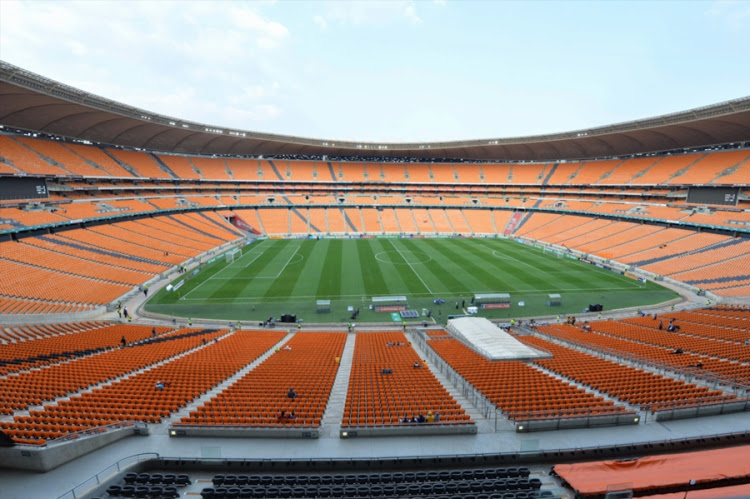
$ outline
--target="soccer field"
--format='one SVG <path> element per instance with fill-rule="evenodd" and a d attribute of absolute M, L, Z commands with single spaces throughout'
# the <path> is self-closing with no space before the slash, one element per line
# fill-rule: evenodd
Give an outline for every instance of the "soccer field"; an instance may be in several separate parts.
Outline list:
<path fill-rule="evenodd" d="M 180 317 L 200 317 L 262 322 L 267 317 L 290 313 L 307 322 L 348 322 L 351 315 L 349 307 L 361 310 L 356 322 L 401 320 L 393 314 L 369 310 L 372 297 L 402 295 L 408 297 L 408 309 L 418 310 L 421 321 L 423 309 L 431 310 L 437 322 L 443 322 L 451 315 L 464 313 L 462 302 L 468 307 L 472 296 L 477 293 L 510 293 L 512 301 L 510 309 L 480 309 L 479 316 L 500 318 L 579 313 L 591 303 L 602 303 L 605 310 L 657 303 L 674 298 L 677 294 L 652 282 L 644 283 L 579 261 L 543 253 L 540 249 L 499 238 L 438 238 L 434 239 L 379 238 L 375 239 L 263 239 L 244 247 L 233 263 L 227 264 L 223 255 L 187 281 L 185 275 L 175 280 L 175 284 L 185 280 L 177 291 L 160 290 L 145 307 L 149 311 Z M 331 313 L 316 313 L 316 300 L 331 300 Z M 559 307 L 546 306 L 549 293 L 560 293 L 563 305 Z M 442 306 L 433 303 L 437 297 L 446 301 Z"/>

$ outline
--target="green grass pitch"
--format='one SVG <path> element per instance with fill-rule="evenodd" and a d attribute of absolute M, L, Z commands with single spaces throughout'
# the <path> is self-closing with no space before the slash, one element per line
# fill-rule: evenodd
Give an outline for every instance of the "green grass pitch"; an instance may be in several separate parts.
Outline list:
<path fill-rule="evenodd" d="M 605 310 L 659 303 L 675 298 L 677 294 L 652 282 L 644 283 L 579 261 L 543 253 L 540 249 L 499 238 L 438 238 L 434 239 L 378 238 L 373 239 L 262 239 L 244 247 L 233 263 L 227 264 L 223 255 L 192 277 L 180 276 L 173 284 L 186 280 L 177 291 L 160 290 L 145 306 L 148 311 L 179 317 L 197 317 L 245 321 L 249 324 L 286 313 L 295 314 L 306 322 L 349 322 L 351 313 L 347 307 L 360 308 L 360 314 L 356 322 L 382 322 L 396 320 L 388 313 L 371 311 L 369 305 L 373 296 L 406 295 L 410 308 L 422 313 L 423 309 L 432 310 L 435 319 L 443 324 L 449 315 L 462 314 L 461 303 L 465 299 L 467 308 L 474 293 L 510 293 L 512 301 L 511 309 L 479 310 L 479 317 L 502 318 L 579 313 L 591 303 L 603 303 Z M 549 293 L 560 293 L 563 304 L 560 308 L 545 305 Z M 317 313 L 315 301 L 331 299 L 331 313 Z M 445 305 L 434 305 L 434 298 L 444 298 Z"/>

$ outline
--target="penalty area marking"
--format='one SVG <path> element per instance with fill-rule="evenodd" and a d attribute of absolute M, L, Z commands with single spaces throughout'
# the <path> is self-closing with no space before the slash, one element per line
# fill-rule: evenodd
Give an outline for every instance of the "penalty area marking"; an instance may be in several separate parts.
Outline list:
<path fill-rule="evenodd" d="M 282 273 L 286 270 L 287 266 L 290 265 L 291 261 L 297 254 L 300 248 L 298 244 L 294 252 L 280 270 L 275 276 L 255 276 L 254 279 L 276 279 L 280 277 Z M 300 254 L 300 261 L 304 257 Z M 296 261 L 293 263 L 297 263 Z"/>
<path fill-rule="evenodd" d="M 293 254 L 291 257 L 295 259 L 292 261 L 288 261 L 282 269 L 280 273 L 276 277 L 268 276 L 252 276 L 244 278 L 248 280 L 255 279 L 270 279 L 278 277 L 284 271 L 287 266 L 296 264 L 300 262 L 305 258 L 299 254 Z M 243 279 L 243 277 L 215 277 L 215 276 L 209 279 L 220 280 L 230 280 Z M 248 264 L 242 267 L 244 268 L 248 267 L 252 262 L 251 260 Z M 255 259 L 252 260 L 255 261 Z"/>
<path fill-rule="evenodd" d="M 189 291 L 183 296 L 178 299 L 182 300 L 186 300 L 189 295 L 211 280 L 226 280 L 235 279 L 235 277 L 224 278 L 216 277 L 221 273 L 230 268 L 235 263 L 239 263 L 244 256 L 254 254 L 253 252 L 249 252 L 243 255 L 234 262 L 230 263 L 220 270 L 213 275 L 209 277 Z M 246 268 L 248 266 L 260 257 L 265 251 L 260 251 L 262 252 L 257 253 L 253 259 L 245 265 L 242 266 L 242 268 Z"/>
<path fill-rule="evenodd" d="M 644 287 L 634 284 L 638 281 L 633 280 L 615 272 L 610 272 L 611 276 L 620 281 L 629 285 L 624 288 L 617 288 L 620 289 L 626 290 L 635 289 L 641 289 Z M 510 259 L 523 265 L 525 265 L 541 273 L 541 270 L 508 254 L 501 253 L 498 250 L 492 249 L 492 255 L 499 259 Z M 565 258 L 568 262 L 582 268 L 587 267 L 588 269 L 589 265 L 584 263 L 579 260 L 573 260 Z M 598 267 L 601 270 L 605 270 Z"/>
<path fill-rule="evenodd" d="M 216 277 L 221 273 L 229 267 L 226 267 L 209 278 L 205 282 L 212 280 L 234 280 L 239 278 L 237 276 L 229 277 L 223 278 L 225 277 Z M 256 256 L 247 263 L 241 267 L 243 269 L 248 267 L 265 253 L 262 251 L 254 255 Z M 250 254 L 252 253 L 247 253 Z"/>

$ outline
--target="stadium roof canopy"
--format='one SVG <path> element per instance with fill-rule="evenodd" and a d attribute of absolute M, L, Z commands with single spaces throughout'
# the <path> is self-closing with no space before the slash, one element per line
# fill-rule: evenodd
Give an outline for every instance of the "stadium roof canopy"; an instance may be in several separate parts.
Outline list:
<path fill-rule="evenodd" d="M 750 141 L 750 96 L 706 107 L 635 121 L 563 133 L 522 137 L 440 142 L 406 143 L 380 143 L 319 139 L 254 132 L 197 123 L 152 113 L 88 93 L 0 61 L 0 124 L 8 127 L 107 144 L 182 154 L 327 156 L 332 157 L 371 157 L 521 161 L 569 160 L 641 154 L 715 146 Z"/>

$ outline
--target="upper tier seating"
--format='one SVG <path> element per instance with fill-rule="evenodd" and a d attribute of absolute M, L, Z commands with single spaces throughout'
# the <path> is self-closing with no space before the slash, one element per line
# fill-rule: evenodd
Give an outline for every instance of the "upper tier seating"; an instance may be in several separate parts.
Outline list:
<path fill-rule="evenodd" d="M 127 177 L 131 178 L 135 176 L 118 163 L 101 149 L 97 147 L 81 145 L 82 144 L 66 144 L 66 147 L 82 158 L 87 163 L 89 163 L 106 172 L 111 176 L 116 177 Z"/>
<path fill-rule="evenodd" d="M 22 172 L 37 175 L 71 175 L 71 172 L 60 167 L 56 166 L 42 158 L 39 153 L 14 137 L 6 135 L 0 135 L 0 155 L 1 161 L 12 168 L 7 167 L 4 169 L 10 173 L 15 173 Z"/>
<path fill-rule="evenodd" d="M 16 137 L 17 141 L 27 146 L 41 155 L 63 166 L 70 174 L 88 177 L 108 176 L 108 172 L 91 164 L 78 155 L 70 149 L 63 143 L 26 137 Z"/>
<path fill-rule="evenodd" d="M 733 245 L 731 235 L 697 233 L 691 224 L 705 224 L 745 230 L 750 222 L 750 214 L 736 209 L 750 206 L 746 187 L 740 194 L 737 207 L 714 206 L 704 210 L 686 202 L 687 186 L 743 184 L 750 169 L 750 151 L 744 149 L 637 158 L 553 163 L 410 163 L 228 158 L 170 155 L 5 134 L 0 136 L 0 173 L 47 174 L 50 197 L 40 206 L 13 207 L 14 200 L 0 200 L 0 230 L 16 232 L 32 225 L 68 225 L 84 220 L 173 211 L 169 219 L 162 216 L 117 225 L 137 233 L 132 240 L 119 230 L 106 234 L 122 241 L 115 244 L 147 247 L 143 255 L 150 261 L 171 266 L 242 235 L 217 219 L 218 225 L 198 215 L 174 214 L 174 210 L 189 208 L 222 208 L 248 204 L 246 221 L 261 233 L 283 236 L 302 234 L 502 234 L 534 239 L 635 266 L 658 275 L 668 276 L 724 296 L 744 296 L 750 283 L 750 265 L 744 243 Z M 0 310 L 39 312 L 58 306 L 39 295 L 37 304 L 22 296 L 0 296 Z M 679 221 L 681 228 L 641 224 L 637 221 Z M 540 212 L 536 209 L 576 211 L 572 214 Z M 631 217 L 630 221 L 615 221 L 610 216 Z M 372 212 L 369 206 L 395 206 Z M 110 242 L 104 246 L 111 254 L 115 251 Z M 344 205 L 343 210 L 319 205 Z M 450 206 L 445 212 L 433 206 Z M 60 251 L 75 258 L 73 251 Z"/>

